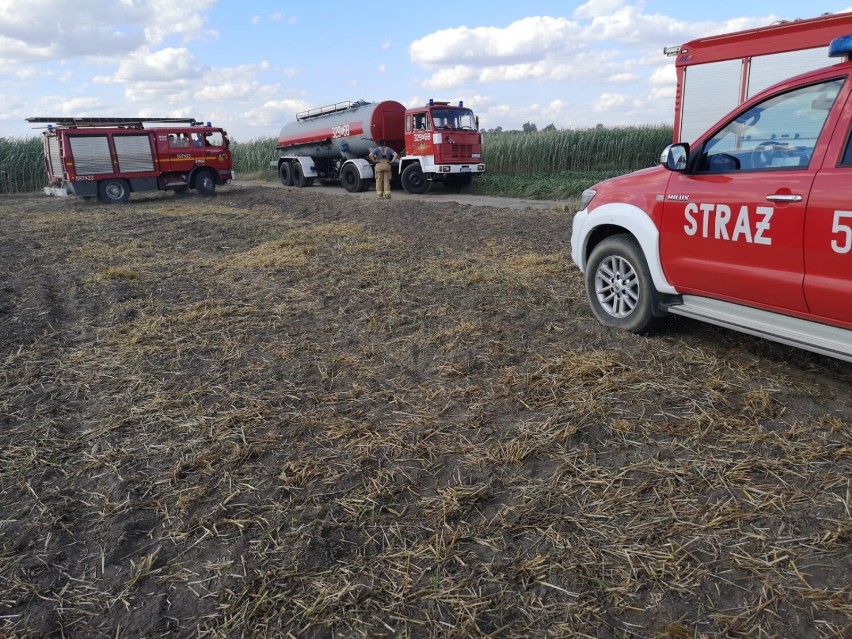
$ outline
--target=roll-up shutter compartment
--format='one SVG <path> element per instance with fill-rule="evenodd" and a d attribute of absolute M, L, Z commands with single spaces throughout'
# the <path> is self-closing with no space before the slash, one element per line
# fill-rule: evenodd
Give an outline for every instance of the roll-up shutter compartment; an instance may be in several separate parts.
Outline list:
<path fill-rule="evenodd" d="M 78 176 L 85 175 L 109 174 L 114 172 L 108 142 L 108 137 L 104 136 L 69 136 L 69 140 L 74 163 L 75 172 Z"/>

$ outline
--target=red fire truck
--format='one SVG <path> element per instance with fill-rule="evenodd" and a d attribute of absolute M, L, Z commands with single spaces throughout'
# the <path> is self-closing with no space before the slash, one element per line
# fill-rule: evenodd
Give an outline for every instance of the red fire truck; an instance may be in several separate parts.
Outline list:
<path fill-rule="evenodd" d="M 852 34 L 833 39 L 826 53 L 841 62 L 789 78 L 749 97 L 701 134 L 685 133 L 662 153 L 661 165 L 600 183 L 583 193 L 581 208 L 573 220 L 572 259 L 585 274 L 586 292 L 594 315 L 603 323 L 636 332 L 649 331 L 665 313 L 684 315 L 852 362 L 852 161 Z M 753 47 L 773 56 L 753 31 L 725 36 L 732 60 L 749 60 L 739 68 L 755 70 L 757 56 L 747 56 L 744 48 Z M 823 19 L 852 33 L 852 13 Z M 687 98 L 692 66 L 685 69 Z M 690 113 L 685 109 L 679 122 L 686 127 Z M 779 49 L 787 47 L 783 38 L 773 40 Z M 778 27 L 768 27 L 766 32 L 775 37 Z M 797 38 L 795 31 L 786 31 L 788 38 Z"/>
<path fill-rule="evenodd" d="M 478 118 L 460 102 L 456 105 L 430 100 L 428 104 L 409 109 L 397 101 L 387 100 L 380 102 L 353 101 L 341 102 L 299 113 L 296 120 L 281 129 L 277 146 L 281 156 L 274 162 L 283 185 L 300 187 L 312 185 L 315 178 L 327 182 L 339 182 L 350 192 L 363 191 L 369 187 L 374 177 L 373 168 L 368 159 L 369 151 L 382 140 L 401 155 L 399 162 L 394 164 L 394 175 L 407 193 L 424 194 L 434 182 L 442 182 L 448 189 L 459 189 L 471 184 L 473 177 L 484 173 L 485 167 L 482 160 L 482 139 L 478 127 Z"/>
<path fill-rule="evenodd" d="M 131 192 L 166 190 L 182 191 L 191 188 L 203 195 L 213 195 L 216 186 L 230 182 L 234 177 L 227 133 L 223 129 L 200 123 L 193 119 L 158 118 L 74 118 L 30 117 L 27 122 L 48 124 L 43 134 L 44 159 L 50 185 L 43 190 L 50 195 L 73 195 L 89 198 L 97 197 L 104 203 L 126 203 Z"/>

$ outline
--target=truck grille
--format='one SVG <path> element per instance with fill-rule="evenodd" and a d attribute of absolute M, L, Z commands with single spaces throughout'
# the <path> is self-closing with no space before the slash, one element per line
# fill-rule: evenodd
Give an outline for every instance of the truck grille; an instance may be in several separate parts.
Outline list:
<path fill-rule="evenodd" d="M 470 160 L 471 156 L 474 151 L 474 146 L 470 144 L 455 144 L 450 146 L 450 158 L 454 160 Z"/>

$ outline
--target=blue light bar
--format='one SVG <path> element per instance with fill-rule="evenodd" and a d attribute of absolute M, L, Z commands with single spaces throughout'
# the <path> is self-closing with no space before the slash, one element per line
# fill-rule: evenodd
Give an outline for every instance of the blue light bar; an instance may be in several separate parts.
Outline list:
<path fill-rule="evenodd" d="M 429 106 L 433 106 L 434 105 L 434 101 L 431 97 L 429 100 Z"/>
<path fill-rule="evenodd" d="M 463 107 L 463 101 L 459 101 L 459 106 L 460 108 Z"/>
<path fill-rule="evenodd" d="M 852 35 L 846 35 L 833 39 L 830 43 L 828 57 L 844 57 L 848 58 L 852 52 Z"/>

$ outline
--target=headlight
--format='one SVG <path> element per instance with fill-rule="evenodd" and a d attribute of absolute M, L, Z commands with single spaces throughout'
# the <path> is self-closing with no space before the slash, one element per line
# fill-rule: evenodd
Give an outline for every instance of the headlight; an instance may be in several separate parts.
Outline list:
<path fill-rule="evenodd" d="M 585 210 L 597 193 L 595 189 L 585 189 L 581 195 L 580 202 L 580 210 Z"/>

